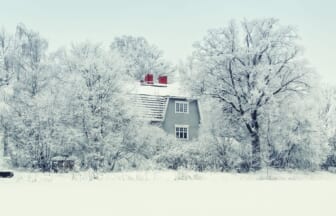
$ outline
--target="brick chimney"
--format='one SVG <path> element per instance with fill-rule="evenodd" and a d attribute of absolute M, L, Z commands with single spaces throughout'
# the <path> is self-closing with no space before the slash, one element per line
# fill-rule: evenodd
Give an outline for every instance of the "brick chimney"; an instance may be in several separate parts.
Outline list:
<path fill-rule="evenodd" d="M 145 75 L 144 83 L 147 84 L 154 84 L 153 78 L 153 74 L 148 73 L 148 74 Z"/>
<path fill-rule="evenodd" d="M 161 84 L 167 85 L 168 83 L 168 77 L 166 76 L 160 75 L 158 78 L 158 83 Z"/>

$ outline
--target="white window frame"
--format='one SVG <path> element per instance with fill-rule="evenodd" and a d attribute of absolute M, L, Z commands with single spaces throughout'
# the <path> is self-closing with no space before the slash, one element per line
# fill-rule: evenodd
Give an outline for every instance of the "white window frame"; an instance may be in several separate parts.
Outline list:
<path fill-rule="evenodd" d="M 175 125 L 175 138 L 179 140 L 189 140 L 189 133 L 190 133 L 189 129 L 189 125 Z M 182 128 L 187 130 L 187 134 L 186 138 L 183 138 L 177 137 L 176 132 L 177 134 L 177 128 Z"/>
<path fill-rule="evenodd" d="M 185 101 L 175 101 L 175 113 L 178 113 L 189 114 L 189 102 Z M 177 104 L 183 104 L 183 111 L 182 112 L 178 110 L 177 109 Z M 186 105 L 186 112 L 184 112 L 184 105 Z"/>

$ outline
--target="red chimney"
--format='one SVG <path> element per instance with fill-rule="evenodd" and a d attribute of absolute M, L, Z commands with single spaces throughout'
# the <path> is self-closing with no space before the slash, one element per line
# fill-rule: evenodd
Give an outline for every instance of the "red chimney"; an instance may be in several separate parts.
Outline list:
<path fill-rule="evenodd" d="M 153 84 L 154 83 L 153 80 L 153 74 L 149 74 L 151 73 L 147 74 L 146 73 L 144 82 L 147 84 Z"/>
<path fill-rule="evenodd" d="M 167 76 L 161 76 L 161 74 L 158 78 L 158 80 L 159 84 L 163 84 L 167 85 L 168 80 Z"/>

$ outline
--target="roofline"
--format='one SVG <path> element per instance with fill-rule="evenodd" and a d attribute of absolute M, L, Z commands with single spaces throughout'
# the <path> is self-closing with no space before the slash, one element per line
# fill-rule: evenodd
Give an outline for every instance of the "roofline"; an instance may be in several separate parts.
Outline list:
<path fill-rule="evenodd" d="M 152 96 L 161 97 L 165 97 L 175 99 L 179 99 L 194 100 L 199 100 L 196 98 L 194 98 L 182 96 L 176 96 L 166 95 L 162 95 L 146 94 L 138 94 L 134 93 L 134 95 L 143 95 Z"/>
<path fill-rule="evenodd" d="M 168 87 L 168 84 L 158 84 L 160 83 L 151 84 L 141 83 L 142 86 L 146 86 L 159 87 Z"/>

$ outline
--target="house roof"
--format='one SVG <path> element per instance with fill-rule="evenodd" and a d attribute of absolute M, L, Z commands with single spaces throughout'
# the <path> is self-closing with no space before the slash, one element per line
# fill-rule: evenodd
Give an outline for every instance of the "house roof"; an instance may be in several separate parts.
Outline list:
<path fill-rule="evenodd" d="M 142 94 L 138 94 L 137 96 L 136 94 L 136 106 L 141 117 L 147 120 L 154 121 L 163 121 L 165 117 L 165 113 L 166 111 L 169 98 L 168 97 L 151 95 Z"/>
<path fill-rule="evenodd" d="M 143 118 L 147 120 L 154 121 L 162 121 L 164 120 L 169 100 L 169 98 L 176 98 L 187 99 L 190 95 L 185 93 L 186 92 L 179 83 L 174 83 L 166 85 L 156 85 L 158 84 L 150 85 L 141 84 L 138 82 L 130 85 L 126 87 L 128 92 L 135 96 L 135 102 L 138 114 Z"/>
<path fill-rule="evenodd" d="M 184 88 L 181 84 L 177 82 L 166 85 L 155 84 L 153 85 L 140 84 L 139 82 L 136 82 L 131 84 L 127 87 L 128 91 L 134 94 L 150 95 L 157 96 L 170 97 L 174 97 L 189 98 L 191 95 L 187 93 L 186 88 Z"/>

